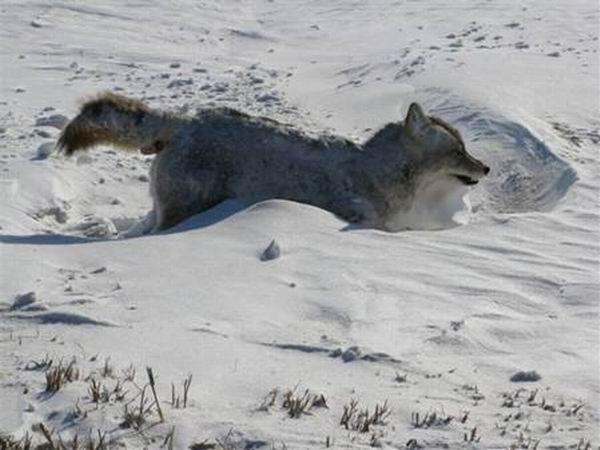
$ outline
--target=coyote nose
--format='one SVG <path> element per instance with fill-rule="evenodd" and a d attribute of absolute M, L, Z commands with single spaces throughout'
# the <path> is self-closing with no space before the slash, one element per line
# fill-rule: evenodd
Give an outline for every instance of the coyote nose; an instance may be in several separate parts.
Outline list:
<path fill-rule="evenodd" d="M 485 176 L 486 175 L 490 172 L 490 167 L 486 166 L 485 165 L 483 171 Z"/>

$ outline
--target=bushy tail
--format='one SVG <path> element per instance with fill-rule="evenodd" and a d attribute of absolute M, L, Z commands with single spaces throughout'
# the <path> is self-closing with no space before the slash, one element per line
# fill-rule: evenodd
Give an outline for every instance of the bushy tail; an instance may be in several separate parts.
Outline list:
<path fill-rule="evenodd" d="M 58 149 L 70 157 L 74 152 L 99 145 L 112 145 L 120 148 L 137 150 L 143 148 L 151 148 L 158 139 L 164 140 L 166 135 L 172 133 L 172 119 L 167 115 L 154 111 L 139 101 L 109 92 L 105 92 L 84 103 L 78 115 L 68 123 L 60 135 L 57 145 Z"/>

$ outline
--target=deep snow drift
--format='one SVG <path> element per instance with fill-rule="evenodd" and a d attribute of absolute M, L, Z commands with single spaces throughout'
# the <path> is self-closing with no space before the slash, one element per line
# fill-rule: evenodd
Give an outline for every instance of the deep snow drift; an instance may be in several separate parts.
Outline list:
<path fill-rule="evenodd" d="M 598 9 L 596 2 L 451 2 L 298 2 L 290 0 L 243 2 L 114 2 L 95 5 L 72 2 L 5 2 L 2 6 L 0 133 L 0 245 L 2 268 L 0 314 L 0 439 L 29 437 L 45 442 L 39 423 L 52 432 L 51 440 L 99 437 L 131 447 L 216 448 L 423 448 L 587 448 L 598 443 L 599 410 L 598 251 L 599 234 Z M 143 99 L 154 107 L 192 113 L 197 109 L 223 104 L 313 130 L 324 129 L 361 141 L 380 125 L 402 118 L 412 100 L 461 130 L 469 151 L 492 167 L 490 175 L 468 193 L 469 210 L 460 211 L 459 226 L 439 231 L 384 232 L 354 229 L 324 210 L 275 199 L 248 208 L 229 201 L 160 235 L 116 240 L 116 235 L 139 222 L 151 208 L 147 173 L 152 158 L 101 147 L 69 161 L 51 152 L 60 128 L 77 111 L 77 100 L 105 88 Z M 163 422 L 148 386 L 147 365 L 153 369 Z M 280 251 L 278 257 L 261 257 L 274 239 Z M 184 379 L 193 375 L 184 409 Z M 138 414 L 143 391 L 146 407 Z"/>

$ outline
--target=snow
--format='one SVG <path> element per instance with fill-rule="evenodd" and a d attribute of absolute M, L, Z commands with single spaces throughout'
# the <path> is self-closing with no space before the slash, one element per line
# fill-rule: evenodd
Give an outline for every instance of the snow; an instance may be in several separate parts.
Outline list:
<path fill-rule="evenodd" d="M 65 439 L 102 434 L 131 448 L 157 448 L 165 442 L 175 448 L 268 448 L 366 448 L 373 444 L 388 448 L 534 448 L 585 448 L 599 443 L 599 235 L 598 4 L 592 1 L 548 2 L 327 1 L 257 0 L 252 2 L 180 1 L 31 2 L 9 1 L 2 3 L 0 134 L 0 245 L 2 268 L 0 308 L 0 432 L 43 442 L 38 423 Z M 49 153 L 47 143 L 56 139 L 65 119 L 75 115 L 79 100 L 105 89 L 136 97 L 155 107 L 188 113 L 211 106 L 230 106 L 308 129 L 332 131 L 359 141 L 387 122 L 401 119 L 413 100 L 460 130 L 471 153 L 493 168 L 488 177 L 463 197 L 450 199 L 446 205 L 457 221 L 433 232 L 425 222 L 440 210 L 414 213 L 414 231 L 394 233 L 352 228 L 325 210 L 275 199 L 247 208 L 231 200 L 162 234 L 129 239 L 151 207 L 147 178 L 151 157 L 101 147 L 73 160 Z M 146 367 L 153 368 L 164 424 L 153 407 L 140 429 L 124 428 L 126 402 L 130 412 L 138 406 L 140 389 L 147 383 Z M 391 415 L 364 434 L 340 425 L 343 409 L 354 398 L 371 412 L 387 400 Z M 283 406 L 285 390 L 324 396 L 327 405 L 292 418 Z M 46 392 L 46 375 L 61 362 L 64 368 L 73 360 L 80 376 L 54 392 Z M 171 382 L 180 397 L 187 375 L 193 375 L 186 409 L 171 404 Z M 111 391 L 107 402 L 93 403 L 90 391 L 92 378 Z M 277 259 L 260 261 L 271 241 L 280 249 Z M 539 380 L 514 383 L 511 376 L 536 372 Z M 119 400 L 117 381 L 127 393 Z"/>

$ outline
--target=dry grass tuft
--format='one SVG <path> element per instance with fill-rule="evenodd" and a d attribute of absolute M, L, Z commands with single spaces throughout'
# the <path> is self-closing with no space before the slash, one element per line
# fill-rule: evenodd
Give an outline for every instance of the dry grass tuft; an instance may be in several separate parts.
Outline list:
<path fill-rule="evenodd" d="M 283 400 L 282 407 L 287 410 L 289 417 L 294 418 L 299 418 L 303 414 L 308 414 L 308 411 L 310 408 L 311 397 L 308 389 L 301 395 L 295 395 L 292 390 L 288 390 L 283 396 Z"/>
<path fill-rule="evenodd" d="M 107 357 L 104 362 L 104 364 L 102 368 L 101 367 L 100 375 L 104 378 L 112 378 L 114 375 L 114 371 L 113 367 L 110 363 L 110 357 Z"/>
<path fill-rule="evenodd" d="M 187 407 L 188 399 L 188 394 L 189 390 L 192 380 L 192 376 L 190 373 L 183 382 L 183 391 L 182 396 L 176 395 L 176 391 L 175 386 L 172 382 L 171 387 L 171 403 L 173 407 L 177 409 L 181 408 L 184 409 Z"/>
<path fill-rule="evenodd" d="M 127 368 L 122 370 L 122 374 L 124 381 L 133 382 L 135 381 L 136 371 L 135 367 L 131 363 Z"/>
<path fill-rule="evenodd" d="M 592 445 L 590 441 L 586 441 L 582 437 L 575 448 L 577 450 L 592 450 Z"/>
<path fill-rule="evenodd" d="M 509 445 L 509 450 L 537 450 L 541 441 L 530 437 L 525 438 L 522 432 L 521 432 L 516 440 Z"/>
<path fill-rule="evenodd" d="M 25 370 L 30 371 L 36 371 L 47 370 L 51 367 L 53 363 L 53 359 L 46 354 L 44 358 L 40 359 L 39 361 L 33 360 L 26 364 Z"/>
<path fill-rule="evenodd" d="M 422 448 L 422 447 L 418 442 L 416 439 L 412 438 L 406 442 L 405 447 L 410 450 L 413 450 Z"/>
<path fill-rule="evenodd" d="M 349 403 L 343 407 L 343 412 L 340 421 L 340 425 L 343 425 L 347 429 L 357 431 L 361 433 L 368 433 L 373 425 L 385 425 L 385 421 L 391 413 L 387 400 L 380 404 L 376 404 L 373 413 L 370 413 L 368 407 L 359 411 L 358 406 L 358 401 L 351 399 Z"/>
<path fill-rule="evenodd" d="M 161 422 L 164 422 L 164 417 L 157 394 L 155 386 L 155 379 L 153 370 L 151 367 L 147 367 L 146 369 L 150 387 L 155 401 L 155 405 Z"/>
<path fill-rule="evenodd" d="M 482 437 L 477 435 L 477 427 L 473 427 L 468 433 L 464 433 L 463 439 L 465 442 L 474 443 L 479 443 Z"/>
<path fill-rule="evenodd" d="M 290 418 L 298 418 L 306 414 L 311 414 L 311 409 L 322 408 L 328 408 L 326 397 L 322 394 L 314 394 L 308 388 L 301 394 L 295 394 L 297 386 L 292 389 L 289 389 L 282 394 L 283 399 L 281 406 L 287 413 Z M 256 411 L 267 411 L 276 404 L 280 392 L 278 388 L 273 388 L 264 398 Z"/>
<path fill-rule="evenodd" d="M 31 436 L 27 433 L 19 440 L 16 439 L 11 435 L 0 432 L 0 449 L 5 450 L 31 450 L 34 448 L 32 444 Z"/>
<path fill-rule="evenodd" d="M 130 405 L 137 397 L 124 405 L 123 419 L 119 426 L 122 428 L 132 428 L 136 430 L 140 430 L 142 426 L 146 423 L 148 418 L 152 411 L 153 406 L 150 402 L 146 395 L 147 386 L 144 386 L 141 390 L 139 396 L 139 404 L 137 408 L 130 408 Z"/>
<path fill-rule="evenodd" d="M 276 401 L 279 394 L 279 389 L 277 388 L 273 388 L 264 398 L 261 403 L 256 410 L 259 411 L 268 411 L 270 407 L 273 407 Z"/>
<path fill-rule="evenodd" d="M 427 412 L 424 416 L 418 412 L 411 413 L 411 423 L 414 428 L 421 428 L 442 427 L 446 426 L 451 423 L 454 418 L 455 417 L 447 415 L 444 413 L 438 413 L 434 411 L 432 412 Z M 460 419 L 466 421 L 468 416 L 468 412 Z"/>
<path fill-rule="evenodd" d="M 38 450 L 42 449 L 47 450 L 107 450 L 110 446 L 107 439 L 106 432 L 97 431 L 97 441 L 91 434 L 81 440 L 78 434 L 75 434 L 72 440 L 64 441 L 60 435 L 52 430 L 49 430 L 43 423 L 39 423 L 33 427 L 35 432 L 37 431 L 41 433 L 45 440 L 43 444 L 28 448 L 34 448 Z M 20 449 L 25 449 L 25 447 L 21 447 Z"/>
<path fill-rule="evenodd" d="M 394 379 L 395 382 L 399 383 L 403 383 L 407 382 L 407 374 L 401 374 L 397 372 L 396 373 Z"/>
<path fill-rule="evenodd" d="M 103 398 L 102 386 L 100 382 L 98 382 L 93 378 L 91 379 L 90 380 L 90 385 L 88 389 L 88 391 L 92 400 L 92 402 L 96 403 L 100 403 Z M 107 403 L 108 399 L 106 399 Z"/>
<path fill-rule="evenodd" d="M 52 367 L 46 371 L 45 375 L 46 379 L 46 386 L 45 391 L 53 393 L 58 392 L 67 382 L 71 382 L 79 379 L 79 370 L 75 366 L 75 361 L 72 361 L 69 365 L 63 366 L 61 361 L 56 367 Z"/>
<path fill-rule="evenodd" d="M 123 387 L 121 381 L 117 380 L 113 389 L 108 389 L 108 387 L 95 379 L 90 377 L 88 391 L 93 403 L 108 403 L 112 400 L 117 401 L 123 401 L 128 391 L 123 391 Z"/>
<path fill-rule="evenodd" d="M 314 408 L 323 407 L 327 408 L 326 400 L 323 394 L 313 394 L 307 389 L 300 395 L 295 394 L 294 390 L 289 390 L 284 393 L 282 406 L 287 412 L 290 418 L 298 418 L 305 414 L 311 414 L 310 410 Z"/>

